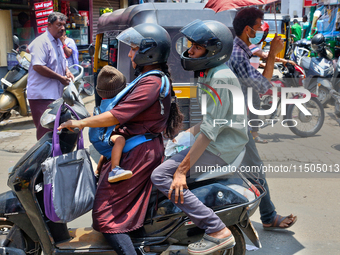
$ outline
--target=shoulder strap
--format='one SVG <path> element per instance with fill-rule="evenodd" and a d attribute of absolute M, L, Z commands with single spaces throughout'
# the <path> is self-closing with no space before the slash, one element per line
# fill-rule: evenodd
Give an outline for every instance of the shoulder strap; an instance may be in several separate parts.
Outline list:
<path fill-rule="evenodd" d="M 119 93 L 113 98 L 112 99 L 108 99 L 102 100 L 100 107 L 101 112 L 103 112 L 107 111 L 111 109 L 129 92 L 139 80 L 149 75 L 157 75 L 161 77 L 162 85 L 161 84 L 160 95 L 160 100 L 163 100 L 169 93 L 170 83 L 168 78 L 162 71 L 156 70 L 152 70 L 150 71 L 138 76 L 137 78 L 130 83 Z M 162 108 L 162 103 L 161 106 Z M 162 112 L 164 111 L 163 109 Z"/>

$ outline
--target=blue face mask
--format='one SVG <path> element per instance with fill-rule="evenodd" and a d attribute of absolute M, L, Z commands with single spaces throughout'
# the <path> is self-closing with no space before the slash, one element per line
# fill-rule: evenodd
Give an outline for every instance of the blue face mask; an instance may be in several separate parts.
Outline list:
<path fill-rule="evenodd" d="M 256 31 L 250 27 L 255 33 L 255 37 L 254 38 L 250 38 L 248 34 L 249 40 L 251 43 L 252 44 L 256 44 L 260 43 L 261 39 L 262 40 L 264 33 L 264 31 Z"/>

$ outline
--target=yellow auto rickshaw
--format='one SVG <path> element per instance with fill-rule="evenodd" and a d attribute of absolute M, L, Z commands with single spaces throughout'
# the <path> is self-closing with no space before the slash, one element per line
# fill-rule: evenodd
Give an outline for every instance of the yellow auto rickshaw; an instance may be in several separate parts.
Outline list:
<path fill-rule="evenodd" d="M 210 9 L 204 9 L 205 3 L 146 3 L 132 6 L 125 9 L 120 9 L 113 12 L 104 14 L 99 18 L 96 39 L 94 58 L 94 66 L 93 70 L 95 83 L 98 74 L 103 66 L 107 65 L 111 65 L 115 67 L 123 73 L 129 82 L 135 79 L 134 72 L 130 60 L 127 56 L 130 48 L 116 39 L 119 33 L 126 29 L 137 25 L 141 23 L 155 23 L 165 28 L 171 37 L 172 45 L 168 63 L 172 76 L 174 90 L 178 99 L 181 110 L 185 114 L 184 129 L 196 124 L 201 120 L 201 114 L 200 109 L 196 101 L 196 86 L 191 86 L 190 83 L 194 77 L 194 72 L 189 72 L 184 70 L 181 65 L 180 55 L 190 46 L 190 42 L 178 31 L 183 27 L 196 19 L 207 20 L 216 20 L 221 22 L 228 26 L 233 31 L 232 22 L 236 14 L 236 10 L 232 10 L 216 13 Z M 100 97 L 96 97 L 96 104 L 99 105 L 100 101 Z"/>
<path fill-rule="evenodd" d="M 269 52 L 270 47 L 270 43 L 273 39 L 276 32 L 283 39 L 284 43 L 284 48 L 277 56 L 277 57 L 282 58 L 286 58 L 289 47 L 290 29 L 290 15 L 276 14 L 276 24 L 277 28 L 276 30 L 275 23 L 275 18 L 274 14 L 264 14 L 264 21 L 268 23 L 269 27 L 269 32 L 267 37 L 263 43 L 263 51 L 268 52 Z"/>

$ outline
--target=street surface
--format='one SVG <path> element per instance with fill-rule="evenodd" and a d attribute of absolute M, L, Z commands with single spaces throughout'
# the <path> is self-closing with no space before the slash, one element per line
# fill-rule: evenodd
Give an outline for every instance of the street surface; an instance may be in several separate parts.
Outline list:
<path fill-rule="evenodd" d="M 325 122 L 322 128 L 314 137 L 302 138 L 295 135 L 287 128 L 283 127 L 278 123 L 272 127 L 268 127 L 260 130 L 261 137 L 268 140 L 269 144 L 258 144 L 257 147 L 267 169 L 276 169 L 279 173 L 267 173 L 271 196 L 279 214 L 284 216 L 292 213 L 298 216 L 298 221 L 291 229 L 282 231 L 263 231 L 258 210 L 252 218 L 253 223 L 258 232 L 263 248 L 256 251 L 247 251 L 247 255 L 254 254 L 272 255 L 276 254 L 281 255 L 300 255 L 339 254 L 339 239 L 340 235 L 339 222 L 340 202 L 339 198 L 340 190 L 340 172 L 335 173 L 336 165 L 340 163 L 340 126 L 334 119 L 332 104 L 325 108 Z M 7 184 L 8 168 L 14 165 L 20 158 L 35 142 L 35 128 L 31 117 L 15 117 L 8 120 L 0 126 L 0 160 L 1 164 L 0 177 L 0 193 L 8 190 Z M 91 225 L 91 214 L 89 213 L 68 224 L 71 227 L 83 227 Z M 94 105 L 94 96 L 84 99 L 88 111 L 92 112 Z M 333 169 L 332 173 L 319 174 L 311 171 L 317 169 L 318 165 L 328 169 Z M 94 164 L 99 158 L 93 149 L 90 149 Z M 87 135 L 87 130 L 85 130 L 85 146 L 90 147 Z M 290 169 L 290 173 L 280 171 Z M 250 240 L 246 243 L 251 245 Z"/>

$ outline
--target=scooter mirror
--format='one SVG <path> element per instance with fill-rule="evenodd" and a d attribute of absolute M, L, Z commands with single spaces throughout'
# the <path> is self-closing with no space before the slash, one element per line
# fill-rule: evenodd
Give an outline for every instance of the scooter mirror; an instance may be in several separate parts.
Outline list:
<path fill-rule="evenodd" d="M 13 41 L 14 47 L 15 49 L 19 47 L 19 42 L 20 44 L 19 39 L 16 35 L 13 35 Z"/>

